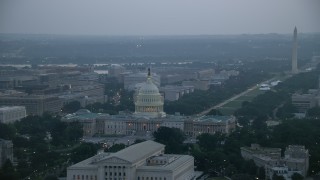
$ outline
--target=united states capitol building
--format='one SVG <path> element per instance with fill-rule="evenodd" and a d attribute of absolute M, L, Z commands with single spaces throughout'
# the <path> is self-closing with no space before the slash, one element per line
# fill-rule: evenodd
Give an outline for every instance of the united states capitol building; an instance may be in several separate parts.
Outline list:
<path fill-rule="evenodd" d="M 97 113 L 92 113 L 87 110 L 81 110 L 75 113 L 65 116 L 62 120 L 67 122 L 80 121 L 83 125 L 85 136 L 91 136 L 95 134 L 118 135 L 143 135 L 154 132 L 161 126 L 173 128 L 178 128 L 185 132 L 189 136 L 194 137 L 203 133 L 208 133 L 213 134 L 217 132 L 228 134 L 234 130 L 236 126 L 236 120 L 234 116 L 204 116 L 200 117 L 188 116 L 183 116 L 179 114 L 171 115 L 167 115 L 163 110 L 164 101 L 157 86 L 153 83 L 150 71 L 149 72 L 145 82 L 141 84 L 134 98 L 135 108 L 135 112 L 130 114 L 126 113 L 120 113 L 117 115 L 113 115 Z"/>

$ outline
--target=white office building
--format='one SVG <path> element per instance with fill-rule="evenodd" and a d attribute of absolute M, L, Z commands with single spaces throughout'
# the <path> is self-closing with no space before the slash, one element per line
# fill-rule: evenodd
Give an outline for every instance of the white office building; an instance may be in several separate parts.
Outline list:
<path fill-rule="evenodd" d="M 159 143 L 152 141 L 146 141 L 141 143 L 133 145 L 115 153 L 102 153 L 75 164 L 67 168 L 67 180 L 190 180 L 194 179 L 194 157 L 187 155 L 163 154 L 165 146 Z"/>
<path fill-rule="evenodd" d="M 26 108 L 23 106 L 0 106 L 0 122 L 8 124 L 8 123 L 12 123 L 21 119 L 25 117 L 26 117 Z"/>
<path fill-rule="evenodd" d="M 148 76 L 148 74 L 146 73 L 136 73 L 134 74 L 129 74 L 125 76 L 124 77 L 124 89 L 131 91 L 134 90 L 139 87 L 140 84 L 145 82 Z M 158 87 L 160 87 L 161 82 L 160 80 L 160 76 L 154 73 L 152 73 L 151 78 L 152 83 L 156 85 Z"/>

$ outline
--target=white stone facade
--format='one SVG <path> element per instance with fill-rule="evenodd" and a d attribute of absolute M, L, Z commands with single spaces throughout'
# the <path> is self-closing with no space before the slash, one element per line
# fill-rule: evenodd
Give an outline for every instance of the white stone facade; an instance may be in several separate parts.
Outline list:
<path fill-rule="evenodd" d="M 163 106 L 164 104 L 162 96 L 160 95 L 158 87 L 153 83 L 150 75 L 149 75 L 146 82 L 142 84 L 142 85 L 138 91 L 138 93 L 136 97 L 135 98 L 135 113 L 134 113 L 136 117 L 143 117 L 152 118 L 161 117 L 165 117 L 165 113 L 163 111 Z"/>
<path fill-rule="evenodd" d="M 256 144 L 252 144 L 251 147 L 241 147 L 241 154 L 243 158 L 248 160 L 252 159 L 258 167 L 265 167 L 266 177 L 271 179 L 274 173 L 278 175 L 284 176 L 285 180 L 290 180 L 292 175 L 295 173 L 298 173 L 305 177 L 307 173 L 309 166 L 309 153 L 307 149 L 303 146 L 295 145 L 290 145 L 286 148 L 284 157 L 281 157 L 281 148 L 263 148 Z"/>
<path fill-rule="evenodd" d="M 2 166 L 5 162 L 7 159 L 11 161 L 12 163 L 13 161 L 13 145 L 12 141 L 1 139 L 0 140 L 0 164 L 1 168 Z"/>
<path fill-rule="evenodd" d="M 26 117 L 26 108 L 23 106 L 2 106 L 4 107 L 0 107 L 0 122 L 3 123 L 12 123 L 21 119 L 25 117 Z"/>
<path fill-rule="evenodd" d="M 67 180 L 139 180 L 190 180 L 194 178 L 194 157 L 187 155 L 168 155 L 164 154 L 164 145 L 151 141 L 147 141 L 130 146 L 116 153 L 102 153 L 71 166 L 67 168 Z"/>

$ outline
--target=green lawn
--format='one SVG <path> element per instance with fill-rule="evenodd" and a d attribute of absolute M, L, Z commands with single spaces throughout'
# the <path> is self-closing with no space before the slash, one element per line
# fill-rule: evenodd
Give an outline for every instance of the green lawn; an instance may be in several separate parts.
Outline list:
<path fill-rule="evenodd" d="M 265 92 L 261 91 L 258 88 L 254 90 L 245 95 L 238 98 L 233 101 L 230 102 L 219 108 L 219 109 L 223 115 L 231 115 L 238 109 L 239 109 L 244 101 L 250 101 L 255 97 Z"/>

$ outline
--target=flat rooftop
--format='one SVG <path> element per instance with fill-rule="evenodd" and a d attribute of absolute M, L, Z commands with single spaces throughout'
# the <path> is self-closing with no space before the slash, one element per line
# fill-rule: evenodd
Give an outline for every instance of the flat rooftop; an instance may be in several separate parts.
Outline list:
<path fill-rule="evenodd" d="M 226 122 L 226 121 L 234 119 L 234 117 L 232 116 L 222 116 L 206 115 L 208 116 L 203 116 L 194 120 L 194 121 L 205 122 L 215 122 L 217 123 L 222 122 Z"/>

